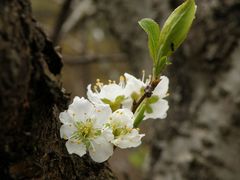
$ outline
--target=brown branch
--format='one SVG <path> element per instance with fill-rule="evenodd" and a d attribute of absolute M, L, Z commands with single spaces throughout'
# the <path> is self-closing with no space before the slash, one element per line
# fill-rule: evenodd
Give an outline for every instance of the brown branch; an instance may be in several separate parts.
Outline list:
<path fill-rule="evenodd" d="M 53 44 L 57 44 L 61 36 L 61 30 L 63 26 L 64 23 L 68 17 L 70 13 L 71 5 L 73 1 L 74 0 L 65 0 L 63 4 L 58 17 L 52 34 L 51 37 Z"/>
<path fill-rule="evenodd" d="M 134 114 L 137 109 L 146 98 L 150 98 L 152 95 L 152 93 L 160 81 L 159 79 L 154 79 L 156 80 L 151 81 L 149 85 L 144 89 L 144 93 L 145 92 L 137 102 L 134 101 L 133 103 L 132 110 L 132 111 Z"/>

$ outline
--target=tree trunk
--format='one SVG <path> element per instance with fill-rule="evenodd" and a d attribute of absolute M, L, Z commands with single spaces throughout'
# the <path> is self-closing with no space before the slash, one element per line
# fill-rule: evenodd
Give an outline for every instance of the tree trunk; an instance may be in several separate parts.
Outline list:
<path fill-rule="evenodd" d="M 149 63 L 149 58 L 148 51 L 146 47 L 146 43 L 147 39 L 144 33 L 138 24 L 138 22 L 141 18 L 148 17 L 153 17 L 154 15 L 152 9 L 153 4 L 152 0 L 141 0 L 141 2 L 138 0 L 116 0 L 112 1 L 106 0 L 93 0 L 97 9 L 99 19 L 100 18 L 104 17 L 108 24 L 108 27 L 113 36 L 118 40 L 119 46 L 123 52 L 127 55 L 128 63 L 132 72 L 136 75 L 141 73 L 143 66 L 145 70 L 151 70 L 151 63 Z"/>
<path fill-rule="evenodd" d="M 165 180 L 236 180 L 240 179 L 240 158 L 239 154 L 240 150 L 240 79 L 240 48 L 238 44 L 240 36 L 240 4 L 238 0 L 226 1 L 215 0 L 207 1 L 199 1 L 196 2 L 198 6 L 196 19 L 187 41 L 177 52 L 173 57 L 173 65 L 169 68 L 170 86 L 170 109 L 166 120 L 160 122 L 155 122 L 154 127 L 155 135 L 152 142 L 151 153 L 151 158 L 148 175 L 146 179 Z M 175 7 L 176 3 L 171 3 Z"/>
<path fill-rule="evenodd" d="M 60 56 L 54 49 L 51 42 L 48 40 L 42 30 L 38 27 L 37 23 L 32 17 L 30 3 L 25 0 L 2 0 L 0 3 L 0 89 L 0 114 L 1 120 L 0 133 L 0 175 L 1 179 L 105 179 L 115 179 L 110 170 L 107 163 L 98 164 L 93 162 L 87 155 L 81 158 L 75 155 L 69 155 L 65 147 L 64 140 L 60 139 L 59 133 L 60 123 L 58 117 L 59 112 L 66 109 L 69 99 L 67 95 L 63 93 L 58 83 L 54 80 L 60 72 L 62 65 Z"/>
<path fill-rule="evenodd" d="M 238 44 L 240 37 L 240 4 L 238 0 L 195 0 L 198 6 L 196 19 L 187 39 L 172 58 L 173 64 L 169 68 L 167 73 L 170 79 L 170 109 L 168 113 L 168 118 L 162 121 L 155 121 L 153 128 L 154 132 L 154 137 L 152 138 L 149 168 L 146 179 L 165 180 L 236 180 L 240 179 L 240 158 L 239 154 L 240 150 L 240 78 L 240 64 L 239 60 L 240 52 L 240 47 Z M 171 11 L 177 7 L 182 1 L 178 0 L 165 0 L 161 1 L 151 0 L 140 1 L 136 0 L 127 1 L 123 0 L 108 1 L 106 0 L 94 0 L 99 12 L 103 14 L 108 21 L 113 34 L 117 37 L 124 52 L 128 53 L 130 63 L 136 71 L 146 67 L 150 60 L 146 50 L 147 49 L 145 35 L 138 27 L 136 22 L 144 17 L 151 17 L 157 20 L 162 20 L 169 15 Z"/>

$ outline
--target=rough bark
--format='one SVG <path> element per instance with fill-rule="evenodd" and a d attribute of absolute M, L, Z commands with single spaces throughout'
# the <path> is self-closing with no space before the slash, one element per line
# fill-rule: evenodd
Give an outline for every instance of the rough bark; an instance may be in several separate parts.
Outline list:
<path fill-rule="evenodd" d="M 62 92 L 60 87 L 57 82 L 53 80 L 60 72 L 62 65 L 60 56 L 54 49 L 51 42 L 47 38 L 36 22 L 32 17 L 30 3 L 25 0 L 2 0 L 0 3 L 0 97 L 0 115 L 1 119 L 0 134 L 0 179 L 115 179 L 108 167 L 107 163 L 98 164 L 93 162 L 87 155 L 82 158 L 75 155 L 69 155 L 66 150 L 63 140 L 60 139 L 59 134 L 60 123 L 58 117 L 59 112 L 64 110 L 67 106 L 69 100 L 67 95 Z"/>
<path fill-rule="evenodd" d="M 198 7 L 196 20 L 187 40 L 172 58 L 173 62 L 167 73 L 170 79 L 170 108 L 167 120 L 154 122 L 154 135 L 152 142 L 149 168 L 146 179 L 177 180 L 213 180 L 217 179 L 222 180 L 236 180 L 240 178 L 240 158 L 239 154 L 240 150 L 240 128 L 239 123 L 240 111 L 240 64 L 239 60 L 240 52 L 240 48 L 238 44 L 240 36 L 240 5 L 238 0 L 197 0 Z M 148 59 L 146 48 L 145 36 L 137 26 L 136 21 L 143 17 L 152 17 L 157 20 L 163 20 L 182 1 L 176 0 L 169 1 L 165 0 L 161 1 L 149 0 L 142 1 L 136 0 L 127 1 L 121 0 L 110 1 L 104 0 L 93 0 L 100 11 L 109 22 L 112 31 L 118 39 L 123 51 L 127 53 L 133 68 L 137 71 L 146 66 L 146 62 L 143 66 L 140 61 Z"/>
<path fill-rule="evenodd" d="M 173 56 L 173 64 L 169 69 L 169 76 L 171 80 L 170 98 L 170 110 L 168 113 L 168 118 L 160 123 L 155 123 L 155 136 L 152 143 L 151 162 L 149 170 L 148 179 L 206 180 L 236 180 L 240 178 L 240 158 L 239 154 L 240 150 L 240 128 L 239 124 L 240 110 L 239 102 L 240 96 L 240 61 L 239 63 L 240 48 L 238 44 L 240 37 L 240 10 L 239 12 L 240 5 L 237 0 L 225 1 L 212 0 L 210 1 L 197 1 L 198 7 L 197 17 L 188 39 L 177 53 Z"/>

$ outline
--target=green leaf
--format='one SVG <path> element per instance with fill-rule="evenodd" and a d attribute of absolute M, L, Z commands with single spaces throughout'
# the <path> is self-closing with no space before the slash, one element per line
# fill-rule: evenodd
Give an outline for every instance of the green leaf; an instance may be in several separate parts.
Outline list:
<path fill-rule="evenodd" d="M 170 56 L 182 43 L 185 39 L 188 33 L 194 18 L 195 18 L 196 7 L 195 2 L 194 0 L 186 0 L 186 1 L 173 11 L 166 21 L 162 29 L 160 36 L 160 48 L 158 54 L 158 59 L 161 59 L 161 57 L 166 56 Z"/>
<path fill-rule="evenodd" d="M 157 61 L 158 50 L 159 48 L 160 28 L 159 25 L 153 20 L 149 18 L 144 18 L 138 22 L 139 24 L 146 33 L 147 33 L 148 37 L 148 45 L 150 54 L 154 62 L 155 65 Z"/>
<path fill-rule="evenodd" d="M 146 103 L 144 100 L 137 109 L 135 113 L 134 114 L 134 128 L 138 127 L 144 118 L 144 114 L 146 107 Z"/>

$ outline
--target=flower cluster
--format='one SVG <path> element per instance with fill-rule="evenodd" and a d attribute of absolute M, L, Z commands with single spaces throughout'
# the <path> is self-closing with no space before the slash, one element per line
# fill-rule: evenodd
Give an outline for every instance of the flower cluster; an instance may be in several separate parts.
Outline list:
<path fill-rule="evenodd" d="M 139 133 L 139 129 L 133 125 L 137 115 L 137 111 L 133 110 L 133 106 L 136 105 L 146 92 L 145 91 L 151 82 L 151 77 L 144 81 L 144 77 L 140 80 L 129 74 L 125 73 L 123 77 L 122 75 L 118 84 L 111 81 L 105 85 L 98 80 L 95 86 L 88 85 L 87 90 L 87 95 L 88 99 L 75 97 L 72 103 L 66 111 L 60 113 L 59 118 L 63 124 L 60 129 L 60 136 L 67 140 L 66 145 L 67 150 L 71 154 L 73 153 L 82 156 L 88 151 L 92 159 L 97 162 L 105 162 L 113 153 L 114 147 L 125 148 L 138 147 L 141 143 L 141 138 L 145 135 Z M 145 106 L 143 119 L 154 118 L 158 118 L 162 119 L 166 117 L 166 113 L 169 107 L 168 102 L 164 99 L 167 95 L 169 81 L 167 77 L 161 76 L 158 84 L 152 90 L 151 95 L 145 99 Z"/>

